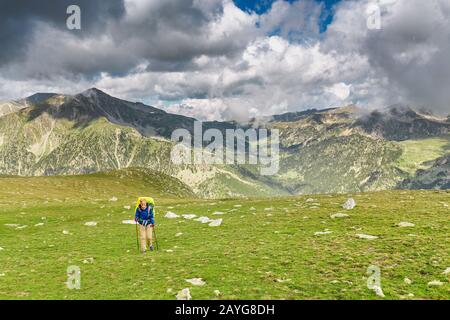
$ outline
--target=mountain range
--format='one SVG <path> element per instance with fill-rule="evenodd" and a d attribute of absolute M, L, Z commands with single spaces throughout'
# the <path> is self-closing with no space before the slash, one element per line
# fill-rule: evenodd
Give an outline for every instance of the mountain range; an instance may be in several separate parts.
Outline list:
<path fill-rule="evenodd" d="M 332 193 L 348 193 L 402 188 L 407 189 L 448 189 L 450 185 L 450 117 L 440 117 L 427 112 L 415 110 L 406 106 L 395 105 L 383 110 L 367 111 L 354 105 L 323 110 L 309 110 L 250 120 L 247 124 L 228 121 L 203 122 L 204 128 L 216 128 L 222 131 L 229 128 L 263 127 L 280 130 L 280 172 L 273 176 L 261 176 L 257 167 L 248 165 L 175 165 L 170 160 L 170 152 L 174 143 L 169 138 L 175 129 L 183 128 L 193 132 L 195 119 L 167 112 L 154 107 L 113 97 L 97 89 L 93 88 L 79 94 L 69 95 L 50 93 L 39 93 L 20 100 L 0 103 L 0 174 L 26 176 L 82 174 L 139 167 L 166 174 L 178 179 L 193 192 L 202 197 L 275 196 L 297 194 Z"/>

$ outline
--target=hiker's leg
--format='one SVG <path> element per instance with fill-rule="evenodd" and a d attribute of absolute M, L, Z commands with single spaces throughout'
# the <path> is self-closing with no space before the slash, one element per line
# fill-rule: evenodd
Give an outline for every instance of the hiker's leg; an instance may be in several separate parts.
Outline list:
<path fill-rule="evenodd" d="M 147 232 L 149 239 L 149 246 L 152 246 L 153 234 L 153 225 L 149 225 L 148 228 L 148 234 Z"/>
<path fill-rule="evenodd" d="M 145 226 L 139 225 L 140 231 L 140 236 L 141 250 L 142 252 L 146 251 L 146 245 L 147 231 Z"/>

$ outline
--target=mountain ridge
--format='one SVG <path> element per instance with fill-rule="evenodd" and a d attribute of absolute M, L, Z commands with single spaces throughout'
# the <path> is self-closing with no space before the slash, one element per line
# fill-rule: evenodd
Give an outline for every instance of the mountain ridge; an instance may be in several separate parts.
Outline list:
<path fill-rule="evenodd" d="M 170 160 L 170 152 L 174 142 L 169 139 L 173 130 L 183 128 L 192 132 L 195 119 L 170 113 L 138 102 L 131 102 L 113 97 L 96 88 L 92 88 L 76 95 L 46 94 L 38 94 L 33 98 L 43 100 L 11 112 L 0 117 L 0 174 L 31 175 L 56 175 L 81 174 L 135 167 L 141 167 L 162 172 L 180 180 L 191 188 L 196 194 L 207 197 L 266 196 L 313 193 L 333 193 L 381 190 L 397 188 L 418 170 L 431 167 L 405 155 L 402 142 L 450 135 L 450 121 L 417 112 L 409 108 L 392 107 L 386 112 L 375 111 L 368 113 L 353 105 L 322 110 L 310 110 L 273 116 L 262 121 L 255 119 L 245 123 L 213 121 L 203 123 L 204 129 L 215 128 L 219 130 L 254 127 L 280 130 L 280 171 L 276 176 L 262 177 L 258 172 L 258 167 L 246 165 L 174 165 Z M 433 160 L 446 155 L 446 150 L 439 147 Z M 403 166 L 413 169 L 404 172 Z"/>

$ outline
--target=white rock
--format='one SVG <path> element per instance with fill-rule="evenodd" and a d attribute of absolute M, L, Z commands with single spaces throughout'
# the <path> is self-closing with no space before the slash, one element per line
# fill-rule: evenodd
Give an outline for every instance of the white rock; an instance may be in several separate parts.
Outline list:
<path fill-rule="evenodd" d="M 238 204 L 233 206 L 236 208 L 240 208 L 243 206 L 239 204 Z"/>
<path fill-rule="evenodd" d="M 44 226 L 44 223 L 38 223 L 33 226 L 37 227 Z"/>
<path fill-rule="evenodd" d="M 5 249 L 1 247 L 0 246 L 0 251 L 3 251 Z"/>
<path fill-rule="evenodd" d="M 442 273 L 445 275 L 446 275 L 450 274 L 450 267 L 446 268 L 446 270 Z"/>
<path fill-rule="evenodd" d="M 216 227 L 220 226 L 223 220 L 224 219 L 215 219 L 217 220 L 212 220 L 209 224 L 210 227 Z"/>
<path fill-rule="evenodd" d="M 18 224 L 4 224 L 4 226 L 14 228 L 21 226 Z"/>
<path fill-rule="evenodd" d="M 190 293 L 190 289 L 189 288 L 185 288 L 178 292 L 176 296 L 177 300 L 191 300 L 192 298 L 192 297 Z"/>
<path fill-rule="evenodd" d="M 201 279 L 203 278 L 193 278 L 191 279 L 187 279 L 184 281 L 191 283 L 193 285 L 198 286 L 202 286 L 206 284 L 206 282 Z"/>
<path fill-rule="evenodd" d="M 166 218 L 172 219 L 177 218 L 180 216 L 175 213 L 170 211 L 169 211 L 163 216 Z"/>
<path fill-rule="evenodd" d="M 89 221 L 91 222 L 87 222 L 83 225 L 91 227 L 97 226 L 97 222 L 95 221 Z"/>
<path fill-rule="evenodd" d="M 217 212 L 219 211 L 212 213 L 212 215 L 223 215 L 226 213 L 222 212 Z"/>
<path fill-rule="evenodd" d="M 222 293 L 218 290 L 214 290 L 214 295 L 216 296 L 220 296 L 221 294 Z"/>
<path fill-rule="evenodd" d="M 92 264 L 94 263 L 94 259 L 95 258 L 91 257 L 89 258 L 88 258 L 84 260 L 83 261 L 84 264 Z"/>
<path fill-rule="evenodd" d="M 110 202 L 114 202 L 118 201 L 118 198 L 116 197 L 111 197 L 113 198 L 109 199 Z"/>
<path fill-rule="evenodd" d="M 182 217 L 186 219 L 192 219 L 196 217 L 196 215 L 194 214 L 183 214 Z"/>
<path fill-rule="evenodd" d="M 274 209 L 271 207 L 269 208 L 265 208 L 264 211 L 271 211 Z"/>
<path fill-rule="evenodd" d="M 329 216 L 333 219 L 340 218 L 345 218 L 350 216 L 348 214 L 340 213 L 335 213 L 337 214 L 333 214 Z"/>
<path fill-rule="evenodd" d="M 413 223 L 407 222 L 401 222 L 396 225 L 399 227 L 414 227 L 415 225 Z"/>
<path fill-rule="evenodd" d="M 309 198 L 304 202 L 314 202 L 315 200 L 311 198 Z"/>
<path fill-rule="evenodd" d="M 257 210 L 255 209 L 257 208 L 252 207 L 248 210 L 253 211 Z"/>
<path fill-rule="evenodd" d="M 122 224 L 132 224 L 132 225 L 136 224 L 136 221 L 134 220 L 124 220 L 123 219 Z"/>
<path fill-rule="evenodd" d="M 197 221 L 198 221 L 204 224 L 204 223 L 208 223 L 213 221 L 210 218 L 203 216 L 201 217 L 200 217 L 194 220 Z"/>
<path fill-rule="evenodd" d="M 176 234 L 175 237 L 178 237 L 184 234 L 180 232 Z"/>
<path fill-rule="evenodd" d="M 443 284 L 442 282 L 438 280 L 433 280 L 435 281 L 428 282 L 428 286 L 442 286 Z"/>
<path fill-rule="evenodd" d="M 282 283 L 293 281 L 290 279 L 276 279 L 277 282 Z"/>
<path fill-rule="evenodd" d="M 131 206 L 124 206 L 123 208 L 127 210 L 130 210 L 131 208 Z"/>
<path fill-rule="evenodd" d="M 404 283 L 410 285 L 408 284 L 412 284 L 412 280 L 408 279 L 410 278 L 405 277 L 404 279 Z"/>
<path fill-rule="evenodd" d="M 64 230 L 61 232 L 65 235 L 69 235 L 71 233 L 67 230 Z"/>
<path fill-rule="evenodd" d="M 347 210 L 351 210 L 356 207 L 356 203 L 354 199 L 353 198 L 349 198 L 345 203 L 343 206 L 343 208 Z"/>
<path fill-rule="evenodd" d="M 358 238 L 370 240 L 374 240 L 380 238 L 377 236 L 370 235 L 364 234 L 358 234 L 356 235 Z"/>
<path fill-rule="evenodd" d="M 170 253 L 175 252 L 173 250 L 169 249 L 168 249 L 164 251 L 168 252 L 166 253 Z"/>
<path fill-rule="evenodd" d="M 4 277 L 5 275 L 5 273 L 1 273 L 0 276 L 0 277 Z"/>
<path fill-rule="evenodd" d="M 24 225 L 16 227 L 17 230 L 23 229 L 29 227 L 27 225 Z"/>
<path fill-rule="evenodd" d="M 326 230 L 322 232 L 315 232 L 314 235 L 315 236 L 325 235 L 333 233 L 331 232 L 333 231 Z"/>

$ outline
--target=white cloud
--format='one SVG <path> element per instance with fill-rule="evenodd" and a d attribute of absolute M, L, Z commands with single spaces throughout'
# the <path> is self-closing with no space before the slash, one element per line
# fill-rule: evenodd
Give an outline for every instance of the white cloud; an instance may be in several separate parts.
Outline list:
<path fill-rule="evenodd" d="M 447 0 L 435 0 L 343 1 L 336 7 L 334 20 L 325 34 L 319 34 L 318 25 L 322 6 L 313 0 L 294 2 L 276 1 L 270 11 L 261 16 L 242 11 L 230 0 L 185 1 L 125 0 L 126 14 L 119 20 L 108 23 L 104 33 L 80 37 L 44 24 L 36 24 L 36 32 L 29 45 L 26 59 L 1 68 L 0 98 L 18 97 L 38 91 L 59 91 L 71 93 L 95 86 L 121 98 L 148 101 L 169 111 L 205 119 L 239 119 L 305 109 L 333 107 L 352 102 L 369 107 L 379 107 L 402 102 L 418 106 L 424 106 L 448 113 L 450 108 L 450 64 L 448 60 L 450 53 L 450 5 Z M 366 8 L 369 3 L 378 3 L 381 7 L 381 30 L 368 30 Z"/>

